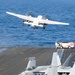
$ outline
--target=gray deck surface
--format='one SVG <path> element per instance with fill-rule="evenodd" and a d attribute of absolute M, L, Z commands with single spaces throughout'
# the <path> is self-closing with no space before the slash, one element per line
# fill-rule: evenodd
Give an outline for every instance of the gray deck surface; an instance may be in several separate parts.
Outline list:
<path fill-rule="evenodd" d="M 1 47 L 0 49 L 7 49 L 7 50 L 0 53 L 0 75 L 17 75 L 23 71 L 24 71 L 26 67 L 28 62 L 27 58 L 30 57 L 36 57 L 37 65 L 49 65 L 51 62 L 52 55 L 54 51 L 57 51 L 57 49 L 53 48 L 39 47 Z M 66 49 L 65 51 L 64 49 L 62 60 L 62 64 L 64 62 L 67 57 L 68 57 L 70 53 L 74 52 L 75 54 L 75 49 Z"/>

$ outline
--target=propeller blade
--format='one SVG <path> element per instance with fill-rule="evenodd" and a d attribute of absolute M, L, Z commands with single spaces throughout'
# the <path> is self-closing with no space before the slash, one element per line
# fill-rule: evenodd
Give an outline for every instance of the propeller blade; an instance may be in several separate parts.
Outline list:
<path fill-rule="evenodd" d="M 28 12 L 24 15 L 30 16 L 34 16 L 35 15 L 31 13 L 33 12 Z"/>

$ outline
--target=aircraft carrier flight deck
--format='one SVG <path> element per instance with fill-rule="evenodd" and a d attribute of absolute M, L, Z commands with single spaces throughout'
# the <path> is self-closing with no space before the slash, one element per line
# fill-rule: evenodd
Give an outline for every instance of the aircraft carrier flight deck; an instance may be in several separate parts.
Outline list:
<path fill-rule="evenodd" d="M 28 57 L 36 57 L 37 66 L 44 65 L 49 65 L 51 62 L 51 60 L 53 52 L 58 51 L 58 49 L 46 47 L 0 47 L 0 49 L 6 49 L 6 50 L 0 53 L 0 75 L 17 75 L 24 71 L 25 71 L 25 69 L 27 65 L 28 61 Z M 64 49 L 62 50 L 63 54 L 62 52 L 61 62 L 64 63 L 64 62 L 68 56 L 72 53 L 75 53 L 75 49 Z M 72 61 L 73 64 L 73 62 L 75 59 L 75 58 L 71 61 L 70 60 L 70 65 Z"/>

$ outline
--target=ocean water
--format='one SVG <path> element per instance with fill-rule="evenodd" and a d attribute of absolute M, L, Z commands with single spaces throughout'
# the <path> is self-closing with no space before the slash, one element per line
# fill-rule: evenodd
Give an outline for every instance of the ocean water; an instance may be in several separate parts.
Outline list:
<path fill-rule="evenodd" d="M 0 0 L 0 46 L 49 46 L 47 47 L 54 46 L 55 44 L 55 42 L 60 42 L 58 41 L 67 42 L 75 42 L 75 0 Z M 43 28 L 36 29 L 32 29 L 34 28 L 29 27 L 26 25 L 23 26 L 22 24 L 22 20 L 16 17 L 14 17 L 10 15 L 6 14 L 6 11 L 8 11 L 16 13 L 25 15 L 26 13 L 30 12 L 37 17 L 39 15 L 46 16 L 51 20 L 63 22 L 67 22 L 71 24 L 68 26 L 51 25 L 47 25 L 45 30 L 41 29 Z"/>

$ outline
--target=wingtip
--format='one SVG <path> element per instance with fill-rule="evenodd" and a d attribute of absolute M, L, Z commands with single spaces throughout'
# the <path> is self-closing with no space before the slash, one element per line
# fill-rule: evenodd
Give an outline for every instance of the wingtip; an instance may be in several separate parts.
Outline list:
<path fill-rule="evenodd" d="M 7 14 L 11 13 L 7 11 L 6 11 Z"/>
<path fill-rule="evenodd" d="M 64 25 L 71 25 L 69 23 L 65 23 Z"/>
<path fill-rule="evenodd" d="M 8 11 L 5 12 L 8 13 Z"/>
<path fill-rule="evenodd" d="M 70 25 L 68 22 L 67 25 Z"/>
<path fill-rule="evenodd" d="M 9 14 L 8 10 L 7 12 L 6 10 L 6 14 Z"/>
<path fill-rule="evenodd" d="M 14 13 L 6 11 L 6 13 L 10 15 L 14 15 Z"/>

